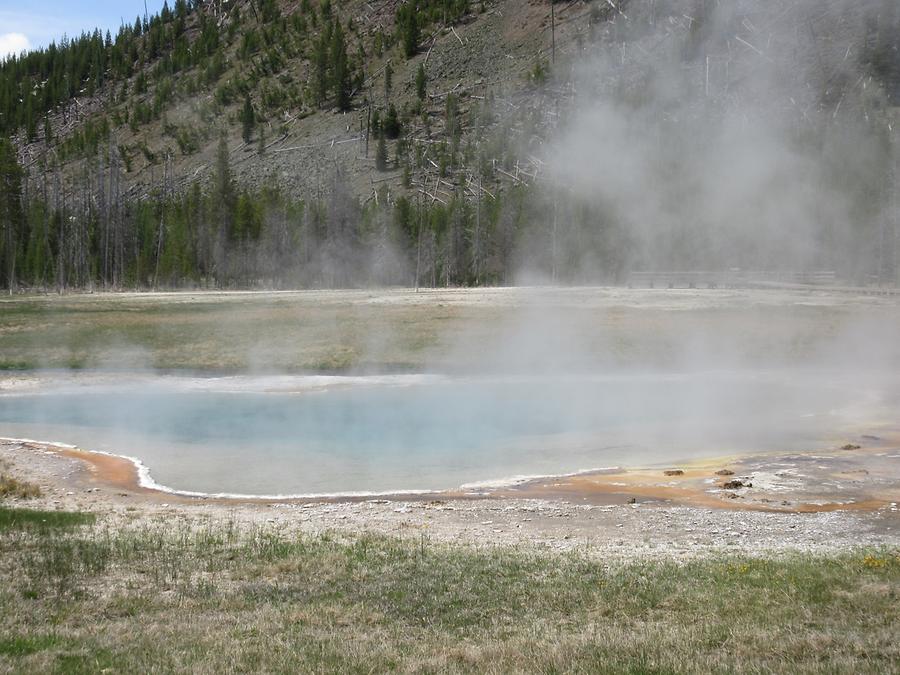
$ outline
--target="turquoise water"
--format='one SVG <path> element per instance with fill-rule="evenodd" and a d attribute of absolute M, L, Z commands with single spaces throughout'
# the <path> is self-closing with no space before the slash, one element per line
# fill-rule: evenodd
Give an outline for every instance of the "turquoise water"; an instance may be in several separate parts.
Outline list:
<path fill-rule="evenodd" d="M 881 391 L 850 386 L 839 378 L 821 374 L 729 372 L 711 373 L 552 378 L 338 378 L 214 379 L 149 377 L 119 384 L 90 380 L 44 384 L 38 391 L 0 396 L 0 435 L 77 444 L 85 449 L 112 452 L 140 459 L 156 483 L 179 491 L 261 495 L 318 494 L 448 489 L 475 482 L 506 479 L 514 476 L 558 474 L 611 466 L 649 464 L 731 452 L 814 447 L 858 424 L 862 410 L 871 413 L 885 401 Z"/>

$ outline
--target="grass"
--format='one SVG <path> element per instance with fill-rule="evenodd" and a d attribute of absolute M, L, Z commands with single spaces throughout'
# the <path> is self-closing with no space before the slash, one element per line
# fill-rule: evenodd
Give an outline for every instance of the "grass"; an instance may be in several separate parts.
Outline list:
<path fill-rule="evenodd" d="M 96 520 L 91 513 L 52 511 L 4 507 L 0 506 L 0 533 L 15 530 L 47 530 L 71 528 L 91 524 Z"/>
<path fill-rule="evenodd" d="M 328 292 L 292 295 L 260 294 L 223 296 L 202 294 L 21 296 L 0 299 L 0 372 L 46 367 L 67 369 L 143 367 L 208 371 L 269 370 L 281 372 L 369 370 L 410 371 L 434 367 L 484 367 L 485 354 L 503 354 L 509 342 L 549 324 L 577 334 L 577 358 L 645 367 L 677 358 L 685 344 L 695 344 L 699 336 L 705 346 L 725 345 L 746 357 L 801 359 L 857 318 L 845 308 L 795 306 L 738 306 L 728 309 L 641 310 L 612 306 L 601 309 L 564 303 L 534 325 L 534 310 L 477 302 L 443 303 L 438 294 L 416 305 L 394 300 L 400 297 L 392 290 L 354 293 Z M 554 355 L 553 366 L 565 355 Z M 530 353 L 522 357 L 530 365 Z"/>
<path fill-rule="evenodd" d="M 58 646 L 61 641 L 57 636 L 51 634 L 43 635 L 38 634 L 30 636 L 16 636 L 5 639 L 0 639 L 0 655 L 15 657 L 21 657 L 47 650 Z"/>
<path fill-rule="evenodd" d="M 0 499 L 11 498 L 25 500 L 40 497 L 42 493 L 38 485 L 16 478 L 7 472 L 9 471 L 9 465 L 4 461 L 0 460 Z"/>
<path fill-rule="evenodd" d="M 0 473 L 0 499 L 5 498 L 30 499 L 40 497 L 42 493 L 38 485 L 20 480 L 8 475 Z"/>
<path fill-rule="evenodd" d="M 896 672 L 900 664 L 900 558 L 894 551 L 866 550 L 832 556 L 796 555 L 766 559 L 716 556 L 685 562 L 666 560 L 609 565 L 587 551 L 555 556 L 533 549 L 478 549 L 365 535 L 289 536 L 276 530 L 198 523 L 145 525 L 117 532 L 85 519 L 83 526 L 60 529 L 0 529 L 0 672 L 94 672 L 106 668 L 116 672 L 472 672 Z"/>
<path fill-rule="evenodd" d="M 24 370 L 42 367 L 69 369 L 151 367 L 165 369 L 211 370 L 274 369 L 282 371 L 336 371 L 370 367 L 387 370 L 413 369 L 422 365 L 427 351 L 436 343 L 439 322 L 454 312 L 444 307 L 400 307 L 391 309 L 357 304 L 348 300 L 322 301 L 301 296 L 274 297 L 270 295 L 186 300 L 181 296 L 135 298 L 131 296 L 78 296 L 1 299 L 0 320 L 0 370 Z M 374 332 L 381 337 L 373 342 Z"/>

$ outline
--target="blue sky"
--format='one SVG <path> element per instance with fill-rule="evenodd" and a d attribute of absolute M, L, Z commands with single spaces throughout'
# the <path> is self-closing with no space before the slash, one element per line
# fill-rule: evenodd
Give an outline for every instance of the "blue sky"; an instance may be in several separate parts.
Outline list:
<path fill-rule="evenodd" d="M 44 46 L 66 34 L 70 36 L 98 27 L 104 31 L 109 29 L 114 35 L 123 19 L 132 25 L 137 16 L 144 14 L 144 0 L 96 0 L 85 2 L 74 0 L 0 0 L 0 61 L 11 52 Z M 152 15 L 161 9 L 164 0 L 147 0 L 147 8 Z"/>

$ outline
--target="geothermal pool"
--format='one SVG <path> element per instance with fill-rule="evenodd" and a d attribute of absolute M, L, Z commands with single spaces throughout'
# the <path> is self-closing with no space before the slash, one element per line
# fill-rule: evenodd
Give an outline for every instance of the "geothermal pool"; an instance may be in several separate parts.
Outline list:
<path fill-rule="evenodd" d="M 264 496 L 339 495 L 442 490 L 513 481 L 526 476 L 558 475 L 608 467 L 672 463 L 705 456 L 830 447 L 890 419 L 900 398 L 896 384 L 826 372 L 800 371 L 742 371 L 679 373 L 636 373 L 596 376 L 475 377 L 426 376 L 348 377 L 252 377 L 200 378 L 173 376 L 142 376 L 127 380 L 88 376 L 42 381 L 38 386 L 0 394 L 0 436 L 61 442 L 135 458 L 146 467 L 145 481 L 178 492 Z"/>

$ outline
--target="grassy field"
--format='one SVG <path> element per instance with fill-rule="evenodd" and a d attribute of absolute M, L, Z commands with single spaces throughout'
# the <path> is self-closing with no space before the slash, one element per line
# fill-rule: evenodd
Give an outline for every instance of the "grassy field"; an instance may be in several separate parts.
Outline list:
<path fill-rule="evenodd" d="M 77 296 L 4 300 L 0 306 L 0 369 L 144 367 L 197 370 L 238 370 L 258 368 L 285 371 L 336 371 L 373 364 L 386 369 L 408 369 L 421 365 L 424 348 L 435 343 L 437 328 L 454 313 L 449 307 L 385 309 L 342 301 L 324 303 L 291 296 L 237 296 L 186 301 L 176 296 L 107 296 L 103 297 Z"/>
<path fill-rule="evenodd" d="M 764 559 L 714 556 L 706 559 L 606 565 L 586 551 L 559 556 L 532 549 L 477 549 L 362 535 L 353 538 L 331 534 L 290 538 L 266 529 L 241 529 L 229 524 L 172 525 L 163 521 L 114 532 L 90 515 L 34 512 L 2 508 L 0 518 L 0 672 L 337 672 L 341 673 L 420 672 L 897 672 L 900 662 L 900 555 L 890 551 L 856 551 L 832 557 L 801 555 Z"/>
<path fill-rule="evenodd" d="M 405 371 L 450 367 L 480 370 L 493 367 L 581 368 L 584 364 L 666 366 L 702 357 L 709 362 L 799 362 L 859 326 L 868 325 L 867 334 L 889 334 L 900 326 L 898 308 L 782 302 L 776 294 L 728 301 L 727 293 L 683 291 L 634 292 L 634 296 L 610 300 L 601 291 L 560 289 L 542 304 L 520 289 L 454 289 L 415 294 L 409 291 L 331 291 L 291 294 L 110 294 L 0 298 L 0 370 L 12 371 L 39 368 L 149 368 L 209 371 L 341 372 L 350 370 Z"/>

